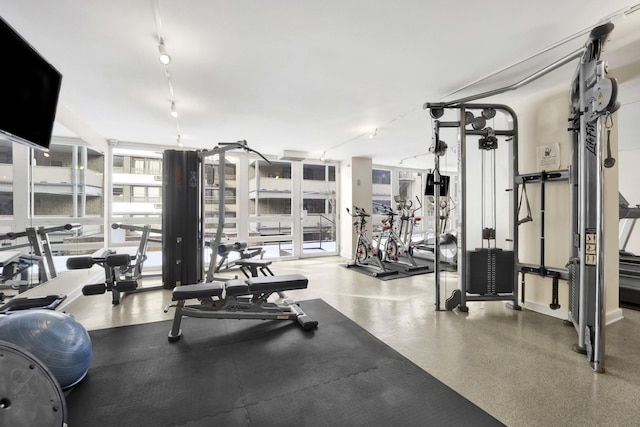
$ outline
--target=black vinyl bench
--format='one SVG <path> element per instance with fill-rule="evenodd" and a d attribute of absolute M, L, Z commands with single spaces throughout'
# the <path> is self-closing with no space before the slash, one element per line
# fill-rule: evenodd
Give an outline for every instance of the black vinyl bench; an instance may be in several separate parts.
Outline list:
<path fill-rule="evenodd" d="M 217 281 L 206 283 L 189 285 L 185 285 L 174 288 L 172 298 L 175 301 L 208 297 L 222 297 L 225 290 L 227 296 L 236 296 L 254 294 L 268 294 L 288 290 L 306 289 L 308 284 L 308 279 L 304 276 L 300 274 L 292 274 L 288 275 L 251 277 L 245 281 L 240 279 L 235 279 L 224 282 Z"/>
<path fill-rule="evenodd" d="M 168 306 L 165 310 L 166 313 L 170 306 L 175 306 L 176 310 L 172 327 L 168 337 L 170 342 L 178 341 L 182 335 L 181 324 L 182 316 L 201 318 L 234 319 L 277 320 L 296 320 L 306 330 L 317 328 L 318 322 L 309 318 L 295 302 L 288 299 L 281 303 L 267 302 L 270 294 L 291 290 L 307 289 L 308 280 L 303 274 L 291 274 L 289 275 L 251 277 L 246 280 L 234 279 L 226 282 L 216 281 L 205 283 L 179 286 L 173 289 L 172 299 L 177 304 Z M 193 305 L 185 305 L 185 301 L 190 299 L 199 299 L 201 304 Z"/>

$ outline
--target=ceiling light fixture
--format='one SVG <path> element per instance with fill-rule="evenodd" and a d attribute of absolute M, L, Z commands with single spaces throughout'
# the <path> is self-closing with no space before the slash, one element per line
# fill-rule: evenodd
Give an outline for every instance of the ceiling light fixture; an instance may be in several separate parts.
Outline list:
<path fill-rule="evenodd" d="M 338 143 L 324 150 L 324 156 L 330 151 L 346 145 L 352 142 L 360 139 L 365 136 L 368 136 L 369 139 L 373 139 L 377 134 L 378 127 L 376 128 L 373 133 L 366 133 L 368 132 L 361 133 L 344 141 Z M 414 107 L 406 111 L 392 119 L 382 124 L 380 129 L 388 129 L 389 126 L 413 113 L 422 112 L 422 106 L 417 106 L 419 107 Z"/>
<path fill-rule="evenodd" d="M 159 59 L 163 66 L 164 72 L 167 82 L 169 92 L 170 108 L 170 116 L 174 119 L 177 137 L 177 143 L 179 147 L 183 146 L 181 139 L 181 134 L 177 111 L 175 103 L 175 96 L 168 65 L 170 64 L 171 58 L 167 53 L 163 35 L 163 28 L 159 5 L 159 0 L 152 0 L 153 11 L 156 23 L 158 45 Z"/>
<path fill-rule="evenodd" d="M 171 62 L 171 58 L 168 54 L 165 47 L 164 40 L 160 37 L 160 42 L 158 46 L 159 54 L 159 58 L 160 62 L 164 65 L 167 65 Z"/>

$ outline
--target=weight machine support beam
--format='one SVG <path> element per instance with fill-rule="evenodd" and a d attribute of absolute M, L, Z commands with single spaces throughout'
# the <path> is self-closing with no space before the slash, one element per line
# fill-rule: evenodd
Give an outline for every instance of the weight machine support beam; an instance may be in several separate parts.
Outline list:
<path fill-rule="evenodd" d="M 111 228 L 115 230 L 120 229 L 126 230 L 129 231 L 135 231 L 142 232 L 148 229 L 150 233 L 151 232 L 155 233 L 162 234 L 162 230 L 161 229 L 151 228 L 147 225 L 143 226 L 134 225 L 119 223 L 112 223 Z"/>
<path fill-rule="evenodd" d="M 205 176 L 204 159 L 210 156 L 219 155 L 219 163 L 218 208 L 218 220 L 217 229 L 213 244 L 210 248 L 212 252 L 205 280 L 209 282 L 214 280 L 218 254 L 217 248 L 219 247 L 223 232 L 225 215 L 224 216 L 225 194 L 224 196 L 226 186 L 224 168 L 225 170 L 226 152 L 240 149 L 258 154 L 262 159 L 269 163 L 271 162 L 257 151 L 248 147 L 246 139 L 235 142 L 220 142 L 212 151 L 204 151 L 200 153 L 201 165 L 201 182 L 204 182 Z M 205 216 L 204 195 L 204 185 L 202 185 L 201 210 L 201 220 L 203 224 L 200 238 L 202 247 L 204 247 L 204 220 Z"/>
<path fill-rule="evenodd" d="M 218 218 L 217 231 L 215 235 L 214 240 L 210 245 L 211 254 L 209 266 L 206 276 L 206 282 L 210 282 L 214 280 L 215 268 L 217 264 L 218 248 L 220 244 L 224 227 L 224 194 L 226 186 L 225 173 L 226 151 L 243 147 L 238 143 L 223 146 L 219 146 L 211 152 L 204 152 L 202 155 L 202 160 L 211 155 L 219 155 L 218 161 L 219 165 L 218 200 Z M 204 161 L 202 161 L 201 170 L 201 182 L 205 183 L 205 169 Z M 201 204 L 201 218 L 204 224 L 205 212 L 205 205 L 203 201 Z M 200 236 L 202 247 L 204 247 L 204 225 Z M 205 191 L 204 185 L 202 185 L 202 190 L 201 200 L 204 201 Z"/>
<path fill-rule="evenodd" d="M 434 162 L 434 178 L 433 182 L 434 206 L 434 263 L 435 285 L 435 306 L 436 311 L 441 311 L 441 297 L 440 293 L 441 285 L 440 252 L 440 186 L 441 182 L 440 167 L 440 157 L 441 153 L 440 148 L 439 129 L 441 124 L 437 119 L 434 123 L 434 143 L 433 145 L 435 157 Z"/>
<path fill-rule="evenodd" d="M 439 106 L 445 108 L 458 106 L 473 101 L 501 94 L 506 92 L 515 90 L 526 85 L 563 66 L 578 58 L 582 57 L 586 51 L 586 47 L 582 47 L 553 63 L 543 68 L 514 84 L 501 88 L 462 98 L 437 104 L 427 103 L 424 104 L 423 109 L 426 109 Z"/>

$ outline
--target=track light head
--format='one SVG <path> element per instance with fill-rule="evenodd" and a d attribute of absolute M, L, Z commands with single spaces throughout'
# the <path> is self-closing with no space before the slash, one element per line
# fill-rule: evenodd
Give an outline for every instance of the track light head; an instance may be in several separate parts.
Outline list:
<path fill-rule="evenodd" d="M 158 46 L 159 54 L 159 59 L 162 64 L 167 65 L 171 62 L 171 58 L 168 54 L 165 47 L 163 39 L 160 39 L 160 42 Z"/>
<path fill-rule="evenodd" d="M 171 103 L 170 112 L 171 117 L 176 118 L 178 117 L 178 113 L 176 109 L 175 102 L 176 101 L 172 101 Z"/>

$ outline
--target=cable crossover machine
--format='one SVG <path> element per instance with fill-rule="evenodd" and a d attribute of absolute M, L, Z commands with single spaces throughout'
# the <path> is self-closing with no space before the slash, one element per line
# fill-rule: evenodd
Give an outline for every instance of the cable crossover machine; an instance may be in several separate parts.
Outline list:
<path fill-rule="evenodd" d="M 505 300 L 515 309 L 520 309 L 518 298 L 518 275 L 533 274 L 553 279 L 552 309 L 559 307 L 557 293 L 558 279 L 566 279 L 569 285 L 568 323 L 576 327 L 577 343 L 573 347 L 574 351 L 586 354 L 591 367 L 597 372 L 604 372 L 604 321 L 606 313 L 604 303 L 605 284 L 604 221 L 604 199 L 603 195 L 604 169 L 616 164 L 610 153 L 609 138 L 612 121 L 611 115 L 618 109 L 616 80 L 606 76 L 605 63 L 600 58 L 604 45 L 614 28 L 611 22 L 593 28 L 584 46 L 513 85 L 452 101 L 423 104 L 433 120 L 433 141 L 430 150 L 436 158 L 433 183 L 436 200 L 444 181 L 439 172 L 439 158 L 447 151 L 447 145 L 439 137 L 443 129 L 457 129 L 459 185 L 458 192 L 458 252 L 458 287 L 446 302 L 446 308 L 468 311 L 467 301 Z M 515 112 L 505 105 L 475 104 L 471 102 L 519 88 L 575 60 L 580 60 L 570 87 L 569 131 L 572 136 L 570 170 L 519 175 L 518 168 L 518 124 Z M 544 188 L 546 181 L 569 181 L 571 188 L 571 227 L 570 258 L 565 269 L 546 266 L 544 246 Z M 540 259 L 537 265 L 520 263 L 518 256 L 518 225 L 533 220 L 526 196 L 526 185 L 535 183 L 541 185 L 540 240 Z M 468 171 L 479 168 L 477 164 L 468 162 L 469 137 L 477 139 L 477 147 L 481 152 L 480 170 L 481 182 L 481 226 L 478 230 L 483 247 L 472 250 L 469 242 L 476 238 L 467 223 L 472 218 L 466 205 L 476 191 L 469 192 L 469 185 L 477 185 L 469 181 Z M 504 242 L 507 250 L 497 247 L 499 232 L 495 225 L 504 223 L 496 221 L 496 152 L 506 146 L 508 166 L 506 189 L 508 209 Z M 440 268 L 435 260 L 436 309 L 440 311 Z M 449 110 L 457 114 L 457 120 L 441 120 Z M 523 206 L 527 206 L 527 215 L 519 220 L 518 215 Z M 487 126 L 488 119 L 502 127 Z M 439 254 L 437 238 L 435 252 Z"/>

